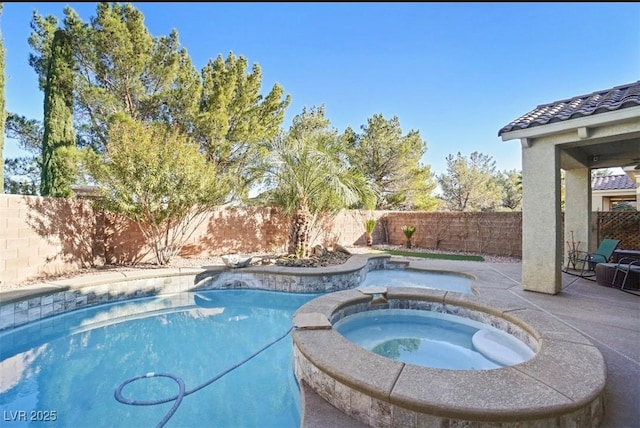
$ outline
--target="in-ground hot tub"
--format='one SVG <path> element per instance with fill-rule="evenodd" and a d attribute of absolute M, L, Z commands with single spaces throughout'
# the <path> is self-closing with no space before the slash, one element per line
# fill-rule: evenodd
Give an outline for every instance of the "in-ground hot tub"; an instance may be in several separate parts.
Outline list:
<path fill-rule="evenodd" d="M 534 355 L 534 351 L 522 341 L 505 331 L 484 323 L 464 317 L 431 310 L 407 309 L 373 309 L 344 317 L 333 325 L 333 328 L 350 341 L 369 351 L 394 360 L 427 367 L 457 370 L 489 370 L 518 364 L 528 360 Z"/>
<path fill-rule="evenodd" d="M 502 423 L 513 423 L 520 427 L 558 427 L 565 426 L 598 427 L 602 418 L 606 370 L 603 357 L 591 342 L 574 330 L 540 311 L 523 306 L 496 307 L 481 297 L 452 292 L 408 287 L 378 288 L 373 290 L 351 290 L 336 292 L 316 298 L 302 306 L 294 315 L 294 368 L 297 379 L 335 407 L 368 426 L 387 427 L 447 426 L 472 423 L 478 427 L 492 427 Z M 407 309 L 438 312 L 463 317 L 496 328 L 524 342 L 535 354 L 525 361 L 496 369 L 463 370 L 435 368 L 394 360 L 366 350 L 343 336 L 332 326 L 351 315 L 385 309 Z"/>

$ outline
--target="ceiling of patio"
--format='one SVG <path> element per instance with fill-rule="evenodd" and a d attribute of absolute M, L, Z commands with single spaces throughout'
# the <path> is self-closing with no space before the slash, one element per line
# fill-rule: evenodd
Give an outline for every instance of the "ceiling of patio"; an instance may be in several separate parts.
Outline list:
<path fill-rule="evenodd" d="M 561 167 L 565 169 L 576 168 L 575 162 L 592 169 L 634 166 L 640 169 L 640 137 L 635 137 L 630 139 L 607 142 L 583 142 L 570 143 L 560 146 L 564 152 L 561 158 Z"/>

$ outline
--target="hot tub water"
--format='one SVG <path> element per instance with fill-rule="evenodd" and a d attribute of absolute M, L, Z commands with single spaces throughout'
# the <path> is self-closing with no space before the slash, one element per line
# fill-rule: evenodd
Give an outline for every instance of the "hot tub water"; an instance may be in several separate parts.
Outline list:
<path fill-rule="evenodd" d="M 407 363 L 434 368 L 461 370 L 483 370 L 499 368 L 524 362 L 533 356 L 534 352 L 525 344 L 510 334 L 489 325 L 459 316 L 437 312 L 409 309 L 379 309 L 356 313 L 346 317 L 335 323 L 333 328 L 348 339 L 367 350 L 389 358 Z"/>

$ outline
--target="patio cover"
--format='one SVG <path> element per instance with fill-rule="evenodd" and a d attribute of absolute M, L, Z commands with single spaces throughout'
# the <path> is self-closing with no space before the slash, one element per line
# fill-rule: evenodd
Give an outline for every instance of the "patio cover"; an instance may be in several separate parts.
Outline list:
<path fill-rule="evenodd" d="M 556 294 L 561 291 L 561 270 L 565 254 L 564 243 L 570 240 L 573 231 L 574 240 L 581 242 L 579 249 L 583 251 L 593 250 L 597 244 L 590 241 L 591 194 L 590 169 L 621 167 L 634 178 L 640 193 L 640 81 L 623 85 L 542 105 L 519 117 L 499 130 L 498 135 L 505 141 L 519 139 L 522 147 L 523 216 L 522 253 L 522 284 L 524 289 L 550 294 Z M 565 191 L 564 230 L 562 219 L 561 192 L 561 168 L 565 173 Z"/>

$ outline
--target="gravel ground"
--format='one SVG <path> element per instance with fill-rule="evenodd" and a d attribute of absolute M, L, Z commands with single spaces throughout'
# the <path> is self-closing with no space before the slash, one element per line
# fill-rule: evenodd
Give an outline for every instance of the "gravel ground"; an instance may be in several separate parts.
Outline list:
<path fill-rule="evenodd" d="M 143 263 L 133 266 L 118 266 L 110 265 L 84 269 L 68 274 L 36 278 L 16 284 L 0 284 L 0 291 L 14 289 L 41 282 L 87 275 L 94 275 L 109 272 L 124 272 L 142 269 L 177 268 L 184 267 L 224 266 L 222 259 L 218 256 L 203 258 L 185 258 L 175 257 L 170 264 L 165 266 L 159 266 L 148 263 Z M 297 260 L 278 255 L 263 253 L 247 253 L 242 256 L 252 256 L 252 265 L 258 265 L 263 264 L 262 260 L 269 260 L 271 264 L 292 267 L 319 267 L 342 264 L 350 258 L 349 254 L 337 251 L 329 251 L 324 255 Z M 488 263 L 520 263 L 521 259 L 517 258 L 448 251 L 442 251 L 424 248 L 414 248 L 410 249 L 397 245 L 376 245 L 371 247 L 361 246 L 345 247 L 352 254 L 367 254 L 371 249 L 378 250 L 385 250 L 389 249 L 405 251 L 473 255 L 481 255 Z"/>

